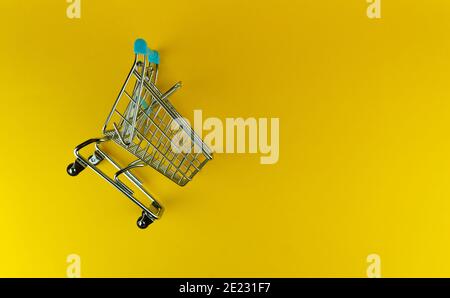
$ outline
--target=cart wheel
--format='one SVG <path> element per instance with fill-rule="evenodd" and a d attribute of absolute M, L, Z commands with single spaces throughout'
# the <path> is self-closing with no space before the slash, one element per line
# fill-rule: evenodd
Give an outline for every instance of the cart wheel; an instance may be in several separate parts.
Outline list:
<path fill-rule="evenodd" d="M 142 212 L 142 215 L 138 218 L 137 222 L 137 226 L 141 229 L 146 229 L 152 222 L 153 224 L 153 219 L 150 217 L 144 212 Z"/>
<path fill-rule="evenodd" d="M 85 166 L 84 166 L 80 163 L 77 161 L 75 161 L 75 162 L 68 165 L 67 169 L 67 173 L 71 176 L 76 176 L 82 171 L 85 169 Z"/>
<path fill-rule="evenodd" d="M 103 157 L 99 154 L 95 152 L 94 153 L 94 154 L 90 156 L 88 160 L 89 160 L 89 162 L 96 166 L 97 165 L 103 160 Z"/>

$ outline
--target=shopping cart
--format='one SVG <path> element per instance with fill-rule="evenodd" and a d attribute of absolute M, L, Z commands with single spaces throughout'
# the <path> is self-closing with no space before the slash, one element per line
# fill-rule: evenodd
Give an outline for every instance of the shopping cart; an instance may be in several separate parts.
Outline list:
<path fill-rule="evenodd" d="M 156 86 L 159 63 L 159 53 L 147 48 L 147 43 L 142 39 L 137 39 L 134 45 L 135 59 L 132 67 L 107 118 L 102 130 L 103 137 L 90 139 L 77 146 L 74 151 L 76 160 L 67 167 L 68 175 L 75 176 L 88 167 L 120 191 L 142 209 L 142 214 L 137 221 L 138 227 L 144 229 L 155 220 L 160 218 L 163 212 L 163 207 L 157 201 L 144 187 L 142 182 L 130 171 L 139 167 L 150 166 L 180 186 L 186 185 L 203 167 L 212 157 L 212 152 L 208 147 L 194 131 L 189 124 L 176 110 L 168 100 L 171 95 L 181 87 L 181 82 L 177 83 L 164 94 Z M 113 158 L 112 154 L 101 148 L 103 143 L 112 141 L 132 155 L 133 161 L 123 167 Z M 135 192 L 120 179 L 123 175 L 150 201 L 146 204 L 136 197 Z M 118 170 L 112 175 L 108 175 L 97 166 L 104 160 L 109 162 Z M 79 151 L 90 144 L 95 145 L 95 152 L 86 159 Z"/>

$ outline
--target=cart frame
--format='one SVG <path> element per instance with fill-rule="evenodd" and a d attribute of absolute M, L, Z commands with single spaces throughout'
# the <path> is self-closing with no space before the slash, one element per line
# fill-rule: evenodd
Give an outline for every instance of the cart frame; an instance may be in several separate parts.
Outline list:
<path fill-rule="evenodd" d="M 142 182 L 130 170 L 141 167 L 150 166 L 180 186 L 186 185 L 203 167 L 212 157 L 212 151 L 201 139 L 187 122 L 170 103 L 168 98 L 181 87 L 181 82 L 177 83 L 166 92 L 162 94 L 156 86 L 159 66 L 159 53 L 148 48 L 146 42 L 142 39 L 136 39 L 134 46 L 135 58 L 131 69 L 102 128 L 102 137 L 90 139 L 76 146 L 74 153 L 76 160 L 67 167 L 68 174 L 75 177 L 86 168 L 89 168 L 120 191 L 133 202 L 142 209 L 142 214 L 138 219 L 137 224 L 139 228 L 145 228 L 157 219 L 161 218 L 164 208 L 144 186 Z M 101 144 L 112 141 L 137 159 L 123 167 L 118 163 L 114 157 L 101 148 Z M 135 192 L 120 179 L 121 175 L 125 176 L 145 197 L 151 204 L 146 204 L 135 196 Z M 113 175 L 108 175 L 97 166 L 104 160 L 109 161 L 117 170 Z M 80 153 L 83 148 L 94 145 L 94 153 L 88 157 Z M 180 135 L 182 146 L 179 139 L 175 139 Z"/>

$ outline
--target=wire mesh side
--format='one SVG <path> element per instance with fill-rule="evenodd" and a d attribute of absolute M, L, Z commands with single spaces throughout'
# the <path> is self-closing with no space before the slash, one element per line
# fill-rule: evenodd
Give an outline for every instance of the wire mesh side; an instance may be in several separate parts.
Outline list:
<path fill-rule="evenodd" d="M 152 68 L 151 64 L 144 76 L 143 90 L 138 90 L 141 83 L 141 75 L 139 63 L 135 63 L 129 79 L 124 86 L 118 99 L 113 108 L 107 124 L 113 124 L 113 129 L 109 129 L 105 134 L 143 162 L 152 167 L 179 185 L 185 185 L 199 172 L 206 162 L 212 158 L 210 150 L 175 109 L 171 103 L 165 98 L 152 82 Z"/>

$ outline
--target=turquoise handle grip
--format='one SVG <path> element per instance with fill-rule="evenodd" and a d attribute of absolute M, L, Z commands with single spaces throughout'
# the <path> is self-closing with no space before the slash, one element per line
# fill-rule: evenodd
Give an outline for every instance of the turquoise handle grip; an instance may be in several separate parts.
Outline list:
<path fill-rule="evenodd" d="M 136 39 L 134 45 L 134 50 L 135 54 L 139 54 L 146 55 L 147 53 L 147 49 L 148 49 L 146 41 L 143 39 Z"/>
<path fill-rule="evenodd" d="M 157 51 L 149 49 L 148 56 L 148 58 L 149 62 L 157 64 L 161 63 L 160 62 L 159 53 Z"/>
<path fill-rule="evenodd" d="M 143 39 L 136 39 L 134 45 L 134 51 L 136 55 L 140 54 L 142 55 L 146 55 L 148 59 L 149 62 L 152 63 L 159 64 L 160 60 L 158 52 L 150 49 L 147 45 L 146 41 Z"/>

